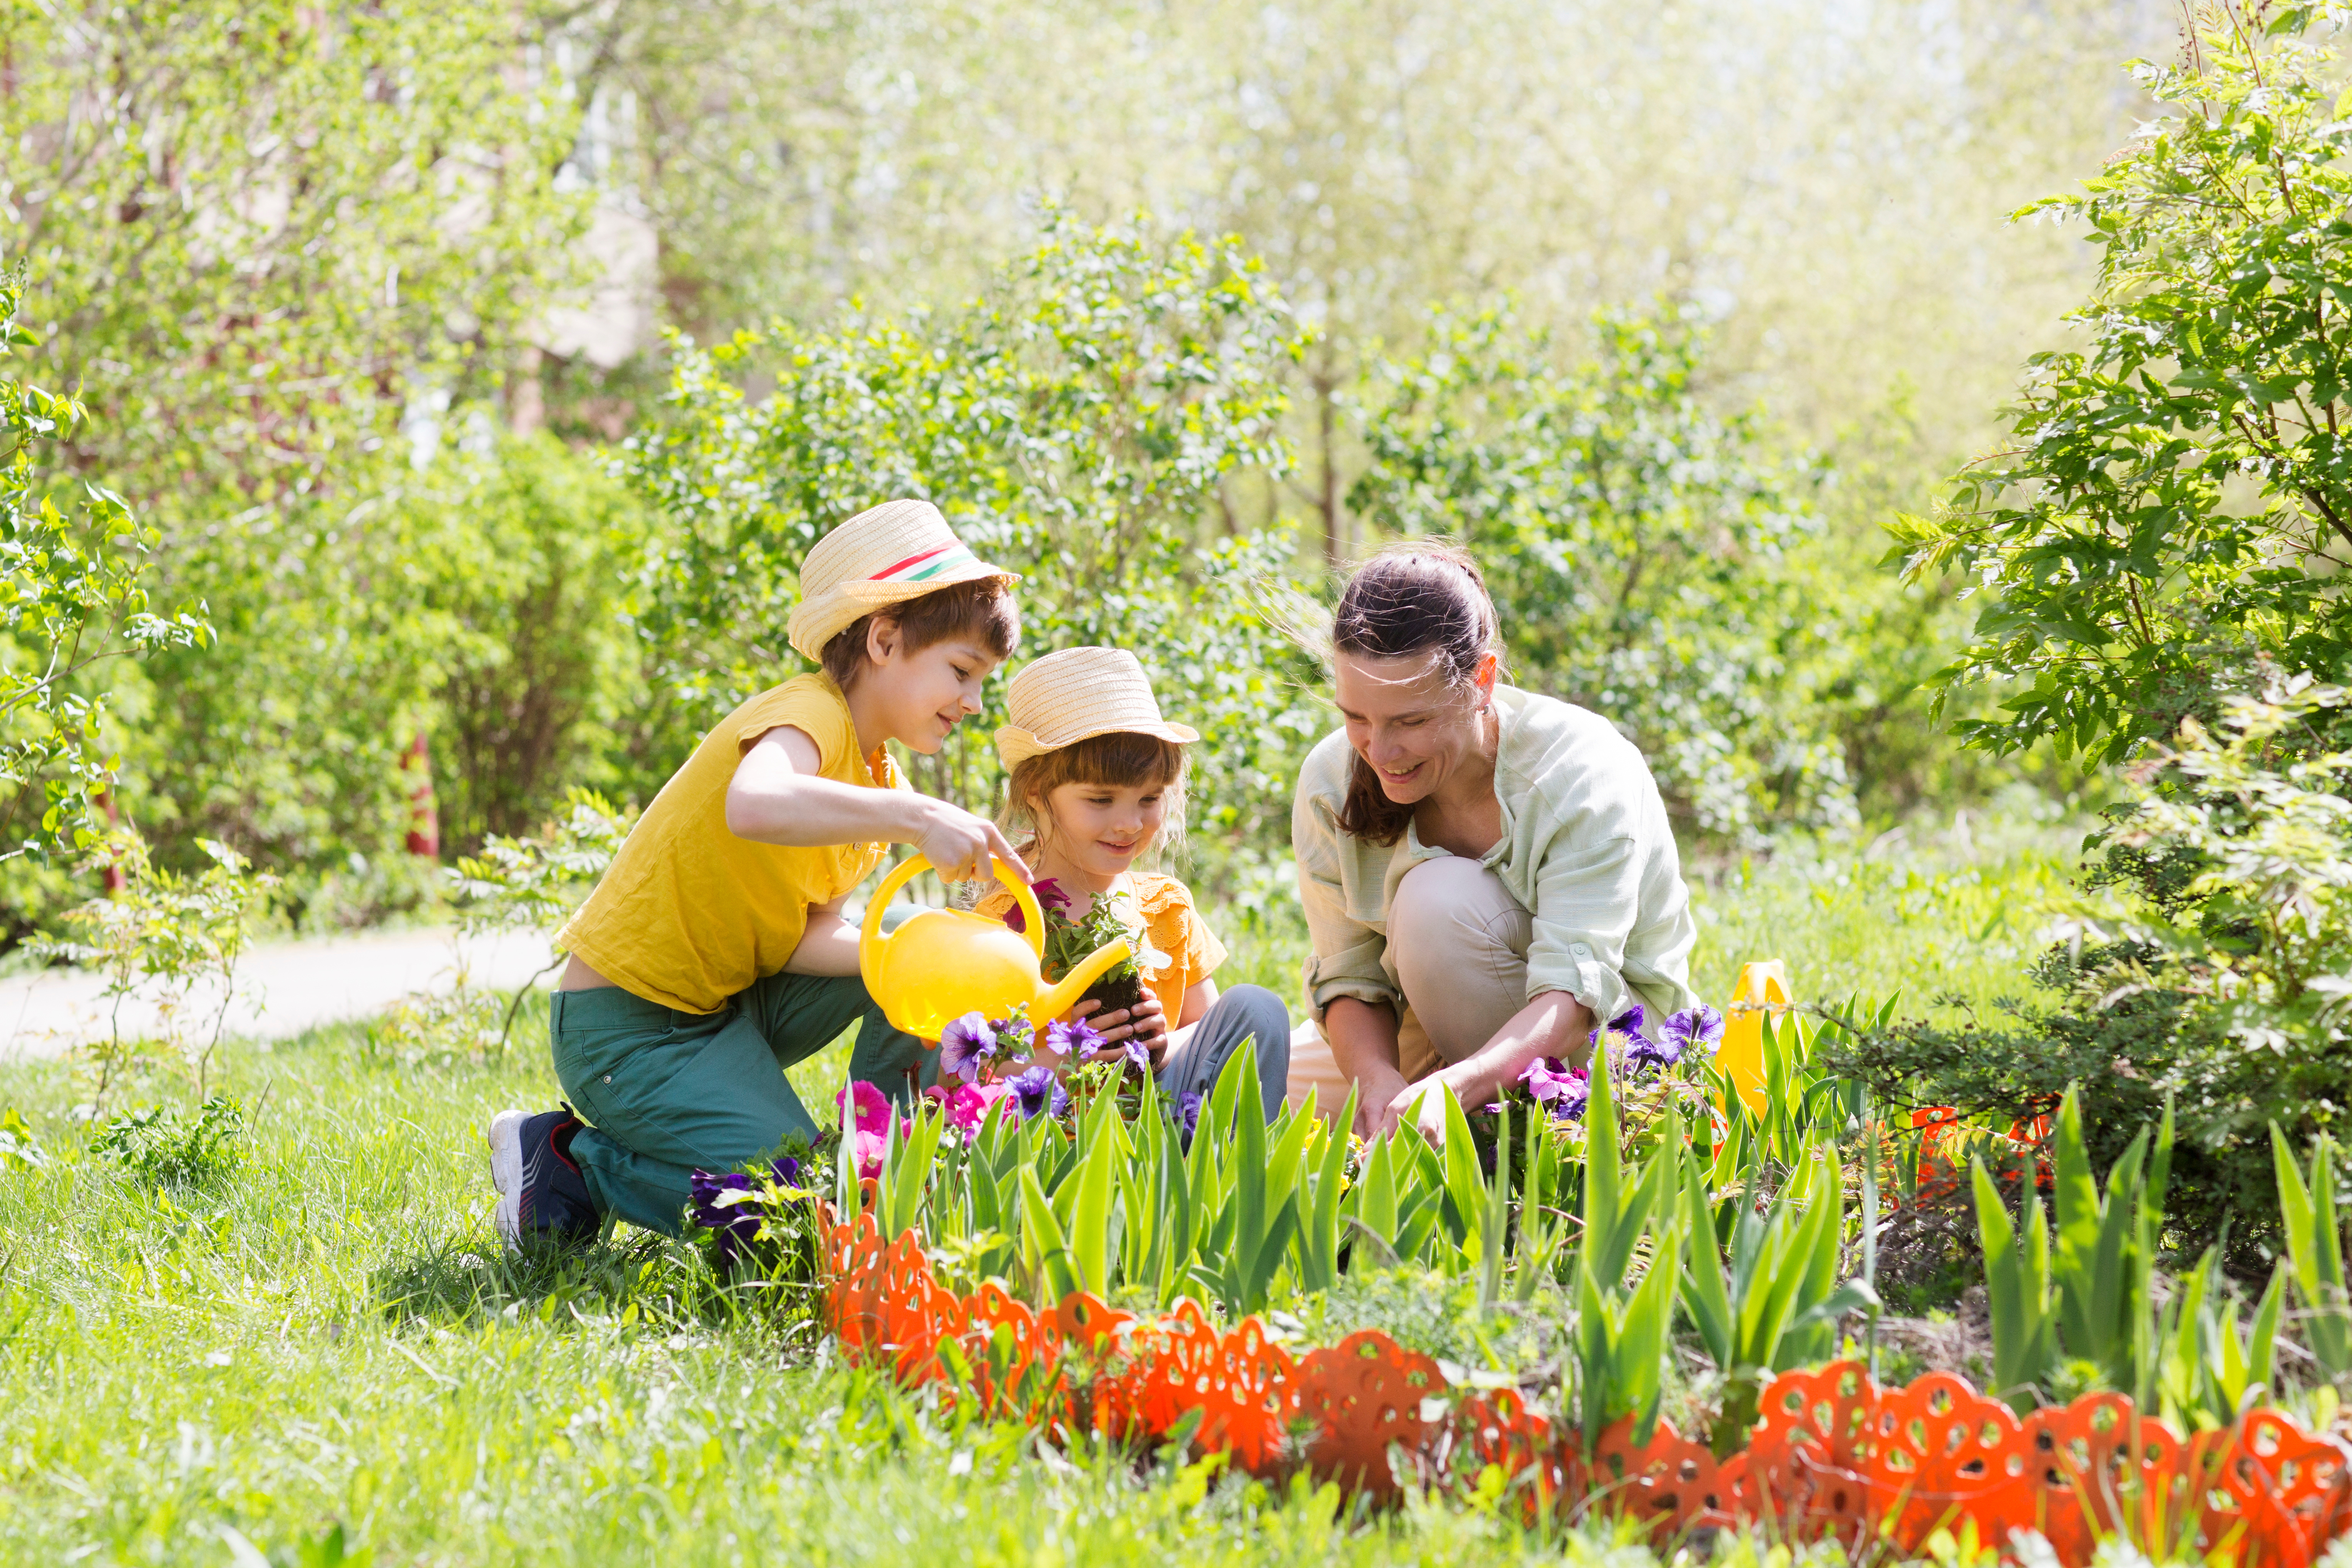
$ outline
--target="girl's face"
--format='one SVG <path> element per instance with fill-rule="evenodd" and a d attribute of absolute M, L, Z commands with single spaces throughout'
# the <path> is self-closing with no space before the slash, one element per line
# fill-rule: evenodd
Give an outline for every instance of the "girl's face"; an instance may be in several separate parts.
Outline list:
<path fill-rule="evenodd" d="M 1458 774 L 1485 762 L 1483 711 L 1491 700 L 1497 669 L 1492 657 L 1484 661 L 1471 688 L 1465 690 L 1452 681 L 1438 652 L 1395 658 L 1366 657 L 1341 651 L 1335 656 L 1335 697 L 1351 748 L 1370 766 L 1388 799 L 1403 805 L 1429 799 Z"/>
<path fill-rule="evenodd" d="M 1125 785 L 1076 782 L 1060 784 L 1050 792 L 1039 815 L 1040 848 L 1091 881 L 1103 886 L 1128 869 L 1132 861 L 1157 838 L 1169 810 L 1169 786 L 1157 783 Z"/>

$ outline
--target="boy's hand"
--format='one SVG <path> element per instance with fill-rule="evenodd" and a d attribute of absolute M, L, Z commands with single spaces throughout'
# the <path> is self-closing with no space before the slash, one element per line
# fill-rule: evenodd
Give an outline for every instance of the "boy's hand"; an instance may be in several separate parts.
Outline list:
<path fill-rule="evenodd" d="M 1031 873 L 994 824 L 946 802 L 920 796 L 924 814 L 911 841 L 944 881 L 982 880 L 994 875 L 992 860 L 1003 860 L 1025 884 Z"/>

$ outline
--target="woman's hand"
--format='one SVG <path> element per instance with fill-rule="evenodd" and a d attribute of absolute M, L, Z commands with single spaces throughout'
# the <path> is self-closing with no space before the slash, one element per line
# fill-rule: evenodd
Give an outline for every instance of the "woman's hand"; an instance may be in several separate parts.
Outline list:
<path fill-rule="evenodd" d="M 1437 1149 L 1444 1148 L 1447 1122 L 1447 1083 L 1436 1074 L 1402 1085 L 1380 1109 L 1376 1119 L 1381 1133 L 1401 1126 L 1411 1126 Z M 1360 1128 L 1364 1120 L 1360 1113 Z"/>
<path fill-rule="evenodd" d="M 1409 1083 L 1395 1067 L 1375 1062 L 1356 1080 L 1358 1095 L 1354 1131 L 1370 1142 L 1391 1131 L 1402 1118 L 1409 1114 L 1412 1100 L 1419 1086 Z"/>

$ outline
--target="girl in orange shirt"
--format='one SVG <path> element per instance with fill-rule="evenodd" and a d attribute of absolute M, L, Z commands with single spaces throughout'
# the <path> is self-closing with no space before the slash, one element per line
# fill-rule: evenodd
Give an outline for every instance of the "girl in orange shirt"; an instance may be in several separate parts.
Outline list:
<path fill-rule="evenodd" d="M 1163 721 L 1140 663 L 1125 650 L 1081 647 L 1045 656 L 1026 667 L 1007 688 L 1009 724 L 995 732 L 1000 755 L 1010 771 L 1010 813 L 1031 836 L 1021 847 L 1041 901 L 1059 901 L 1066 918 L 1083 919 L 1097 900 L 1118 900 L 1147 967 L 1143 997 L 1130 1007 L 1105 1013 L 1098 1002 L 1081 1003 L 1071 1016 L 1107 1032 L 1131 1026 L 1164 1092 L 1180 1106 L 1193 1105 L 1213 1088 L 1229 1058 L 1246 1043 L 1254 1044 L 1265 1110 L 1270 1119 L 1285 1099 L 1291 1026 L 1286 1006 L 1271 990 L 1244 984 L 1222 994 L 1212 974 L 1226 952 L 1198 914 L 1185 884 L 1172 876 L 1135 869 L 1136 863 L 1181 835 L 1187 744 L 1199 739 L 1194 730 Z M 978 907 L 1017 926 L 1024 918 L 1008 892 L 999 888 Z M 1054 1060 L 1040 1039 L 1039 1059 Z M 1102 1054 L 1124 1054 L 1124 1043 Z"/>

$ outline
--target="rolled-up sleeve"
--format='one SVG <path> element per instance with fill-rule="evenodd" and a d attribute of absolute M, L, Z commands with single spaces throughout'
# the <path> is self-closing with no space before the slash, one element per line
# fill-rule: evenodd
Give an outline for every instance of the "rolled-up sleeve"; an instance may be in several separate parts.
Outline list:
<path fill-rule="evenodd" d="M 1303 776 L 1294 805 L 1293 842 L 1298 874 L 1298 892 L 1308 927 L 1311 951 L 1304 967 L 1306 995 L 1315 1017 L 1319 1021 L 1332 1001 L 1343 995 L 1401 1011 L 1397 989 L 1382 966 L 1387 939 L 1350 912 L 1342 858 L 1348 851 L 1324 805 Z"/>
<path fill-rule="evenodd" d="M 1635 837 L 1620 835 L 1584 844 L 1571 844 L 1556 836 L 1539 861 L 1528 963 L 1528 998 L 1551 991 L 1573 994 L 1601 1023 L 1618 1017 L 1634 999 L 1622 974 L 1628 938 L 1640 906 L 1641 856 Z"/>

